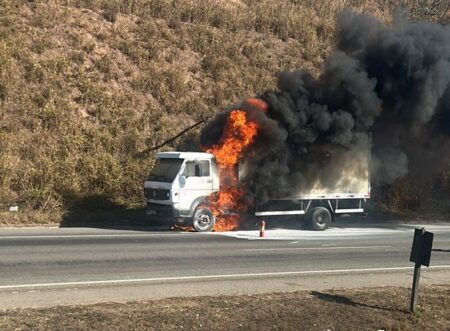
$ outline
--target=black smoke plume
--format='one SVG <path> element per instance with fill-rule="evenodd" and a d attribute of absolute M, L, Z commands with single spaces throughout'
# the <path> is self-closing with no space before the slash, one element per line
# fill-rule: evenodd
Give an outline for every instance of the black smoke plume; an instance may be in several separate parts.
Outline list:
<path fill-rule="evenodd" d="M 335 49 L 324 64 L 320 76 L 315 77 L 304 69 L 280 73 L 278 80 L 278 91 L 266 91 L 260 96 L 269 106 L 268 112 L 255 111 L 252 106 L 244 103 L 237 108 L 246 110 L 249 117 L 260 125 L 258 137 L 246 160 L 249 164 L 246 182 L 258 199 L 266 200 L 301 187 L 307 189 L 320 179 L 322 186 L 332 187 L 349 164 L 355 165 L 360 147 L 370 134 L 372 138 L 372 182 L 376 184 L 387 184 L 409 173 L 419 176 L 429 176 L 439 170 L 450 158 L 450 27 L 428 22 L 409 22 L 402 16 L 395 17 L 393 25 L 387 26 L 368 14 L 358 14 L 345 9 L 338 17 L 337 21 Z M 202 145 L 208 147 L 219 143 L 228 111 L 217 115 L 204 129 L 201 136 Z"/>

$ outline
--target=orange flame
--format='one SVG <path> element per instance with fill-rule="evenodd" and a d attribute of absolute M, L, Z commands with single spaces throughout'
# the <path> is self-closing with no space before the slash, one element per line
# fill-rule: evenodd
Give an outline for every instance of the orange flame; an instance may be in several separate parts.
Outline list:
<path fill-rule="evenodd" d="M 245 193 L 243 189 L 238 187 L 237 179 L 236 166 L 249 146 L 253 143 L 258 131 L 258 126 L 255 122 L 248 121 L 246 112 L 239 110 L 232 110 L 228 117 L 220 144 L 214 146 L 206 151 L 215 155 L 217 163 L 219 167 L 221 186 L 220 191 L 209 199 L 208 204 L 216 217 L 216 222 L 214 228 L 215 231 L 226 231 L 238 229 L 240 222 L 240 217 L 238 213 L 247 210 L 247 204 L 241 200 Z M 262 107 L 258 103 L 257 107 L 262 110 L 267 108 Z M 230 210 L 237 213 L 225 215 Z M 266 104 L 261 100 L 264 105 Z"/>
<path fill-rule="evenodd" d="M 256 108 L 260 110 L 260 111 L 267 112 L 268 108 L 268 104 L 261 99 L 257 98 L 249 98 L 245 100 L 245 103 Z"/>
<path fill-rule="evenodd" d="M 242 156 L 247 146 L 251 144 L 257 132 L 257 124 L 252 122 L 247 122 L 246 113 L 241 110 L 233 110 L 229 115 L 224 131 L 224 135 L 222 139 L 221 145 L 216 145 L 211 148 L 207 152 L 214 154 L 218 163 L 220 170 L 228 172 L 233 172 L 233 168 Z"/>
<path fill-rule="evenodd" d="M 180 231 L 191 232 L 195 232 L 195 230 L 192 226 L 188 226 L 180 224 L 173 224 L 170 229 L 174 231 Z"/>

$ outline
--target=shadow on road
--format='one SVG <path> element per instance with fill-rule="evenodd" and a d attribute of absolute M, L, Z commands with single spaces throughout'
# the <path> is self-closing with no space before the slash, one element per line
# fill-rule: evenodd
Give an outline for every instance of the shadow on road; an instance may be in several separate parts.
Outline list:
<path fill-rule="evenodd" d="M 145 213 L 145 208 L 140 206 L 133 209 L 111 201 L 107 197 L 100 195 L 89 195 L 82 199 L 78 199 L 66 207 L 66 211 L 62 217 L 60 227 L 89 227 L 103 229 L 132 230 L 141 231 L 166 231 L 170 230 L 171 224 L 158 223 L 150 219 Z"/>
<path fill-rule="evenodd" d="M 393 309 L 380 306 L 376 305 L 371 305 L 355 301 L 352 299 L 345 296 L 325 293 L 322 292 L 312 291 L 311 294 L 312 295 L 318 299 L 334 303 L 339 303 L 345 305 L 359 307 L 364 307 L 374 309 L 394 312 L 398 312 L 407 314 L 408 312 L 409 311 L 398 309 Z"/>

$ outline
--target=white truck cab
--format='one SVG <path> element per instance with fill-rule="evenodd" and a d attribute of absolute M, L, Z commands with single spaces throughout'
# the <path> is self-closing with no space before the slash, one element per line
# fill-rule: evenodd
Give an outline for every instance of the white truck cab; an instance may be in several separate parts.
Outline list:
<path fill-rule="evenodd" d="M 186 219 L 192 219 L 194 228 L 198 231 L 210 231 L 213 227 L 216 219 L 210 210 L 201 206 L 202 202 L 213 193 L 218 191 L 220 184 L 218 168 L 213 155 L 208 153 L 192 152 L 161 152 L 156 154 L 156 160 L 153 168 L 144 184 L 144 190 L 147 201 L 147 214 L 153 218 L 165 220 L 169 222 L 178 221 Z"/>

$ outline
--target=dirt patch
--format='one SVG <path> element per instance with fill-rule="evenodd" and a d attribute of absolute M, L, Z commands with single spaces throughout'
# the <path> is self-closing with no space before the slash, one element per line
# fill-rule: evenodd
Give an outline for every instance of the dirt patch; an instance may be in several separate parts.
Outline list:
<path fill-rule="evenodd" d="M 141 330 L 301 330 L 410 330 L 414 329 L 433 330 L 450 330 L 450 285 L 422 287 L 421 289 L 417 313 L 413 315 L 408 312 L 410 290 L 406 288 L 379 288 L 347 291 L 303 292 L 255 295 L 179 298 L 123 303 L 106 303 L 84 306 L 70 306 L 39 309 L 19 309 L 0 312 L 0 329 L 5 330 L 41 330 L 50 329 L 73 330 Z"/>

